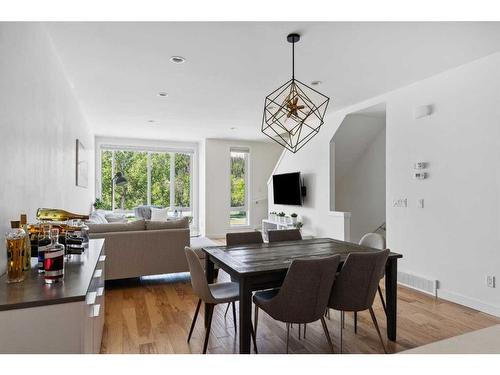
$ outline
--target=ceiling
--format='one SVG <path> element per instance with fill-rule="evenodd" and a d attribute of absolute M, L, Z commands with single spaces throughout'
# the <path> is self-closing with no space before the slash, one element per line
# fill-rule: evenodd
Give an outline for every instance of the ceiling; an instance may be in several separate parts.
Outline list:
<path fill-rule="evenodd" d="M 267 139 L 260 131 L 265 96 L 289 79 L 291 74 L 291 49 L 285 38 L 289 32 L 298 32 L 303 36 L 296 46 L 296 78 L 307 84 L 316 80 L 324 82 L 317 89 L 331 98 L 329 112 L 403 86 L 500 50 L 500 23 L 455 22 L 418 23 L 321 22 L 317 23 L 259 22 L 61 22 L 45 24 L 92 130 L 98 135 L 176 140 L 198 140 L 204 138 L 236 138 L 254 140 Z M 180 55 L 188 60 L 182 64 L 168 62 L 172 55 Z M 158 97 L 160 91 L 168 92 L 168 97 Z"/>

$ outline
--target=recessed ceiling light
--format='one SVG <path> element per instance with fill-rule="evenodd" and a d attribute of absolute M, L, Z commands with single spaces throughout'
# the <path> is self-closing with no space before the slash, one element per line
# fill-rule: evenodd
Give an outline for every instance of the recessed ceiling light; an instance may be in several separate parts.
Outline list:
<path fill-rule="evenodd" d="M 148 123 L 155 123 L 155 120 L 150 119 L 149 121 L 148 119 Z"/>
<path fill-rule="evenodd" d="M 312 80 L 311 85 L 315 86 L 318 86 L 322 84 L 322 81 L 313 81 Z"/>
<path fill-rule="evenodd" d="M 181 64 L 185 62 L 187 60 L 184 57 L 180 56 L 173 56 L 170 58 L 170 62 L 177 64 Z"/>
<path fill-rule="evenodd" d="M 234 127 L 230 127 L 230 130 L 235 130 L 238 128 Z"/>
<path fill-rule="evenodd" d="M 168 93 L 164 92 L 160 92 L 159 91 L 158 96 L 163 97 L 167 97 L 168 95 Z"/>

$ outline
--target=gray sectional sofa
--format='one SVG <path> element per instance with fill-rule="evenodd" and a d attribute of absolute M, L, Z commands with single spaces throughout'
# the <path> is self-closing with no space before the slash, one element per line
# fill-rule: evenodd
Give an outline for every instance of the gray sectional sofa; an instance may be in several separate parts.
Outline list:
<path fill-rule="evenodd" d="M 162 222 L 156 222 L 145 220 L 138 220 L 128 223 L 114 223 L 88 224 L 90 238 L 105 238 L 106 268 L 106 280 L 111 280 L 159 274 L 182 272 L 189 271 L 183 247 L 190 245 L 190 232 L 188 218 Z"/>

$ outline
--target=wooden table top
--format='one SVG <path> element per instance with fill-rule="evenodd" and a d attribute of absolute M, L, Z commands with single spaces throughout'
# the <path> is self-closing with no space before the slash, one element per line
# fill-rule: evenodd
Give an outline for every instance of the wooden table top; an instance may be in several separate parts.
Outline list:
<path fill-rule="evenodd" d="M 63 303 L 73 302 L 85 300 L 86 295 L 92 279 L 93 275 L 104 245 L 104 239 L 91 239 L 88 246 L 82 255 L 72 255 L 70 259 L 65 261 L 64 280 L 63 282 L 52 284 L 45 284 L 43 276 L 37 273 L 37 259 L 32 257 L 32 269 L 25 274 L 25 280 L 18 283 L 6 284 L 6 275 L 0 276 L 0 311 Z"/>
<path fill-rule="evenodd" d="M 215 263 L 224 264 L 240 275 L 248 275 L 288 269 L 292 261 L 297 258 L 324 257 L 339 254 L 344 262 L 348 254 L 354 252 L 370 252 L 379 250 L 352 243 L 326 238 L 317 238 L 315 239 L 257 244 L 252 244 L 232 246 L 218 246 L 204 247 L 203 249 L 211 258 Z M 391 252 L 389 258 L 402 258 L 401 254 Z"/>

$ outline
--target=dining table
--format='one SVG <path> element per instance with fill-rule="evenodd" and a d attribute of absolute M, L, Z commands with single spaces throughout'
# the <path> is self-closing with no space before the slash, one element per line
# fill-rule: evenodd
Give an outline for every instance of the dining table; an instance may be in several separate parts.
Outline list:
<path fill-rule="evenodd" d="M 201 248 L 205 253 L 205 268 L 207 281 L 213 284 L 216 266 L 223 270 L 239 283 L 239 352 L 243 354 L 250 354 L 251 340 L 252 292 L 267 289 L 280 287 L 293 260 L 298 258 L 303 259 L 340 255 L 342 265 L 350 253 L 355 253 L 371 252 L 380 250 L 344 241 L 328 238 L 314 238 L 305 240 L 226 246 L 210 246 Z M 397 311 L 397 261 L 403 255 L 391 251 L 388 258 L 385 269 L 385 289 L 387 332 L 388 340 L 396 341 Z M 207 325 L 209 317 L 205 308 L 205 325 Z"/>

